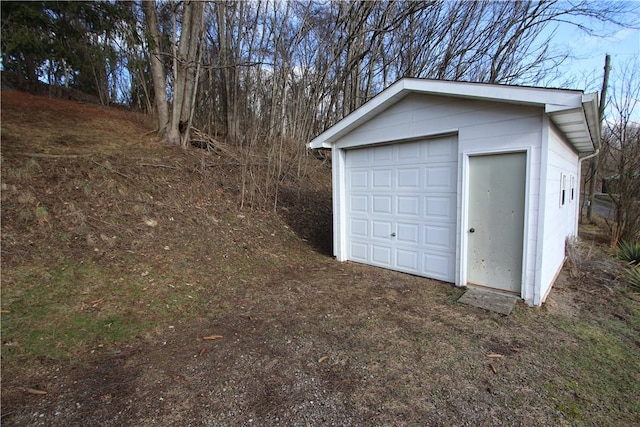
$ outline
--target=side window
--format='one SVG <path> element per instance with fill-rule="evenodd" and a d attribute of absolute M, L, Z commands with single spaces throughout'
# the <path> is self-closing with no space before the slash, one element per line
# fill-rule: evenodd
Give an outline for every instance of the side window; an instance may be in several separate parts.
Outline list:
<path fill-rule="evenodd" d="M 560 187 L 560 207 L 564 206 L 566 202 L 567 198 L 567 176 L 563 173 L 561 174 Z"/>
<path fill-rule="evenodd" d="M 570 180 L 570 200 L 573 201 L 575 200 L 575 188 L 576 180 L 575 176 L 571 175 Z"/>

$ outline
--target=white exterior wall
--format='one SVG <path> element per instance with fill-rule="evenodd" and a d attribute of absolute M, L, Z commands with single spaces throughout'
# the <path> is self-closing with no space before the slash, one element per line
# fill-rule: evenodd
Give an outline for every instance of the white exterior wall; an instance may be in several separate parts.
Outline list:
<path fill-rule="evenodd" d="M 535 296 L 533 304 L 538 305 L 543 302 L 564 262 L 565 254 L 565 242 L 568 237 L 577 235 L 579 204 L 579 157 L 575 150 L 567 143 L 560 133 L 549 120 L 545 118 L 545 132 L 547 139 L 546 161 L 543 168 L 543 174 L 546 187 L 544 193 L 544 209 L 541 219 L 543 226 L 539 231 L 539 238 L 543 245 L 539 245 L 538 250 L 540 255 L 539 264 L 539 280 L 537 285 L 540 290 Z M 563 205 L 561 198 L 563 175 L 566 179 L 565 200 Z M 573 180 L 573 198 L 571 194 Z"/>
<path fill-rule="evenodd" d="M 467 221 L 465 207 L 468 159 L 469 155 L 519 151 L 527 151 L 526 213 L 525 217 L 522 296 L 528 304 L 535 304 L 534 297 L 534 284 L 539 282 L 536 272 L 536 253 L 537 249 L 540 191 L 540 173 L 542 156 L 544 112 L 541 108 L 447 97 L 416 94 L 410 94 L 375 117 L 336 141 L 333 152 L 334 172 L 334 221 L 344 220 L 344 198 L 345 190 L 343 149 L 367 145 L 455 133 L 458 137 L 458 188 L 456 246 L 456 285 L 466 285 L 466 237 Z M 345 260 L 345 235 L 343 227 L 334 224 L 334 253 L 338 260 Z M 551 266 L 554 252 L 549 254 L 549 261 L 542 264 Z"/>

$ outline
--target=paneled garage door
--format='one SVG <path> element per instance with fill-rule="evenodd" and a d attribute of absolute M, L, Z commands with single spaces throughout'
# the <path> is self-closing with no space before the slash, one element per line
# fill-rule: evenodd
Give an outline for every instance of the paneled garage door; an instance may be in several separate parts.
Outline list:
<path fill-rule="evenodd" d="M 346 152 L 347 220 L 347 256 L 350 260 L 450 282 L 455 282 L 456 195 L 457 185 L 457 138 L 454 136 L 421 141 L 400 143 L 350 150 Z"/>

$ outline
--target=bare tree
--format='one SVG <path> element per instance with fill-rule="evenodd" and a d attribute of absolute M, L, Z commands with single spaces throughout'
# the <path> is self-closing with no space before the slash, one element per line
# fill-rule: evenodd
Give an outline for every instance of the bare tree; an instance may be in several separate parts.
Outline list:
<path fill-rule="evenodd" d="M 639 65 L 637 61 L 624 64 L 618 73 L 613 68 L 612 73 L 617 74 L 616 84 L 612 85 L 611 95 L 608 100 L 610 115 L 606 120 L 606 126 L 603 138 L 602 157 L 604 181 L 611 200 L 615 207 L 614 223 L 610 223 L 612 237 L 611 242 L 612 246 L 617 246 L 620 241 L 634 241 L 640 238 L 640 86 Z"/>
<path fill-rule="evenodd" d="M 150 49 L 151 74 L 153 81 L 156 108 L 158 113 L 158 126 L 162 135 L 167 142 L 184 147 L 189 143 L 189 131 L 191 127 L 196 90 L 200 68 L 200 49 L 203 32 L 203 25 L 205 2 L 197 1 L 185 1 L 178 3 L 171 3 L 173 18 L 172 53 L 165 52 L 161 44 L 162 36 L 158 23 L 155 1 L 143 2 Z M 166 95 L 168 91 L 166 74 L 162 58 L 172 58 L 172 83 L 170 87 L 171 99 L 170 111 L 167 105 Z"/>
<path fill-rule="evenodd" d="M 166 139 L 169 143 L 186 147 L 189 142 L 189 132 L 194 102 L 193 98 L 200 68 L 198 58 L 202 36 L 204 10 L 205 2 L 193 0 L 182 2 L 182 22 L 177 52 L 174 56 L 174 71 L 173 94 L 171 105 L 172 109 Z M 177 24 L 174 28 L 174 47 L 177 39 Z M 178 4 L 174 8 L 174 14 L 177 14 Z"/>
<path fill-rule="evenodd" d="M 188 145 L 191 124 L 235 149 L 243 172 L 241 205 L 259 206 L 277 202 L 282 183 L 304 176 L 309 159 L 302 143 L 356 109 L 400 77 L 416 77 L 501 83 L 536 83 L 549 74 L 566 56 L 553 54 L 547 46 L 554 26 L 579 16 L 614 23 L 622 22 L 621 13 L 629 8 L 616 2 L 525 1 L 514 3 L 488 1 L 468 2 L 414 1 L 406 0 L 371 2 L 345 0 L 340 2 L 265 0 L 250 2 L 235 0 L 207 3 L 184 0 L 161 4 L 144 3 L 155 93 L 169 94 L 170 104 L 156 97 L 156 104 L 171 105 L 167 116 L 159 127 L 166 127 L 166 139 L 173 144 Z M 170 23 L 154 26 L 153 14 L 160 12 Z M 161 75 L 166 69 L 170 78 Z"/>

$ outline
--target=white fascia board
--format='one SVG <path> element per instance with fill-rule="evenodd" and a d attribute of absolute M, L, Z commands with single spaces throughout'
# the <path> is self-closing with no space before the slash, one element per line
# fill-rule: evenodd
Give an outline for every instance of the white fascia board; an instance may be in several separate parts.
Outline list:
<path fill-rule="evenodd" d="M 594 146 L 597 150 L 600 146 L 601 128 L 599 113 L 599 104 L 598 93 L 584 94 L 582 102 L 588 126 Z"/>

